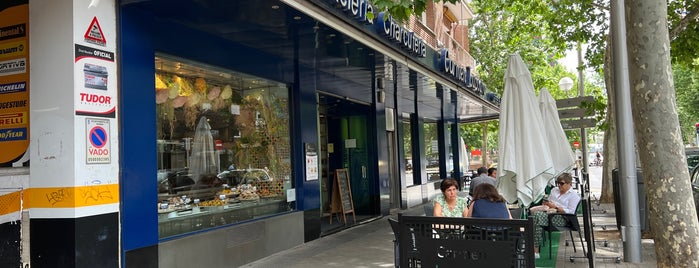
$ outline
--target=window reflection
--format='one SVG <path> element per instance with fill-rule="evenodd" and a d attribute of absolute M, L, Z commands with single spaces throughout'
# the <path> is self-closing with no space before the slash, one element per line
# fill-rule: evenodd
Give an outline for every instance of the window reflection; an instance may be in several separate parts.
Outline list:
<path fill-rule="evenodd" d="M 404 177 L 406 186 L 410 186 L 414 185 L 414 178 L 413 167 L 414 169 L 412 158 L 413 151 L 412 150 L 412 141 L 411 124 L 409 120 L 404 120 L 401 125 L 402 128 L 403 138 L 404 157 L 405 161 L 405 171 L 406 173 Z"/>
<path fill-rule="evenodd" d="M 426 170 L 427 174 L 429 180 L 436 180 L 440 179 L 440 168 L 439 153 L 438 130 L 436 122 L 425 122 L 423 126 L 425 141 L 425 154 L 427 162 L 427 166 Z"/>
<path fill-rule="evenodd" d="M 283 84 L 236 72 L 166 55 L 158 55 L 155 59 L 156 70 L 155 85 L 157 122 L 158 206 L 160 229 L 160 238 L 228 224 L 290 210 L 290 206 L 286 202 L 286 190 L 292 187 L 290 177 L 291 173 L 288 98 L 288 87 Z"/>

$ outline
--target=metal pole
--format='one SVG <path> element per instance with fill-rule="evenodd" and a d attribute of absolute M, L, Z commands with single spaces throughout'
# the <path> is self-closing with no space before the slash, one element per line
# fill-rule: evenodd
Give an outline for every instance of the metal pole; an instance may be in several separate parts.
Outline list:
<path fill-rule="evenodd" d="M 580 130 L 581 136 L 582 158 L 582 162 L 581 175 L 587 173 L 588 173 L 589 163 L 587 145 L 587 135 L 586 128 L 583 126 Z M 583 71 L 584 67 L 583 68 L 582 51 L 581 45 L 579 42 L 577 45 L 578 69 L 578 81 L 579 97 L 585 97 L 584 86 L 584 75 Z"/>
<path fill-rule="evenodd" d="M 482 131 L 482 143 L 481 156 L 482 166 L 488 168 L 487 161 L 488 160 L 487 153 L 487 127 L 488 123 L 487 121 L 482 123 L 483 130 Z"/>
<path fill-rule="evenodd" d="M 619 182 L 621 196 L 622 220 L 621 232 L 624 254 L 624 262 L 642 263 L 641 246 L 640 221 L 634 147 L 635 139 L 631 107 L 626 36 L 624 0 L 613 0 L 611 4 L 610 15 L 613 52 L 614 80 L 614 87 L 616 99 L 616 119 L 618 148 Z"/>

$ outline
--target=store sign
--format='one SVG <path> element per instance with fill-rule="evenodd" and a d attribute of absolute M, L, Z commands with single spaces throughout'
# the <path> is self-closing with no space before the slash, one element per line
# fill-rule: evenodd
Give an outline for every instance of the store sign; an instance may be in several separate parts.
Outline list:
<path fill-rule="evenodd" d="M 11 25 L 11 26 L 0 27 L 0 41 L 23 37 L 27 36 L 26 35 L 26 24 L 22 23 L 22 24 Z"/>
<path fill-rule="evenodd" d="M 11 83 L 5 84 L 0 84 L 0 94 L 7 94 L 12 93 L 25 92 L 27 87 L 26 86 L 26 82 L 22 81 L 22 82 Z"/>
<path fill-rule="evenodd" d="M 0 58 L 13 58 L 26 55 L 26 51 L 25 49 L 26 45 L 26 41 L 25 40 L 21 40 L 21 41 L 12 42 L 8 43 L 0 44 Z"/>
<path fill-rule="evenodd" d="M 27 138 L 27 128 L 12 128 L 8 129 L 0 129 L 0 142 L 11 141 L 17 141 L 26 140 Z"/>
<path fill-rule="evenodd" d="M 3 1 L 0 5 L 0 164 L 16 166 L 21 166 L 27 163 L 28 158 L 22 158 L 23 155 L 28 156 L 30 116 L 29 68 L 30 60 L 28 23 L 29 19 L 29 6 L 27 0 L 21 1 Z"/>
<path fill-rule="evenodd" d="M 358 21 L 365 24 L 375 24 L 377 32 L 383 35 L 389 40 L 394 42 L 417 57 L 425 57 L 427 50 L 426 42 L 421 38 L 408 29 L 400 25 L 398 21 L 394 20 L 390 14 L 381 11 L 373 20 L 366 16 L 374 13 L 374 9 L 368 0 L 330 0 L 335 3 L 337 8 L 341 9 Z"/>
<path fill-rule="evenodd" d="M 381 34 L 387 39 L 396 43 L 403 49 L 418 57 L 422 58 L 426 57 L 428 47 L 425 41 L 416 34 L 403 26 L 389 14 L 385 12 L 380 12 L 373 20 L 366 16 L 370 13 L 373 14 L 375 10 L 368 0 L 327 0 L 333 3 L 336 8 L 341 9 L 356 20 L 365 24 L 373 24 L 377 33 Z M 478 78 L 472 77 L 470 67 L 459 65 L 449 58 L 449 51 L 443 48 L 440 54 L 440 71 L 448 75 L 478 95 L 483 97 L 487 90 L 485 85 Z M 499 104 L 494 101 L 490 101 L 494 103 Z"/>
<path fill-rule="evenodd" d="M 16 113 L 0 114 L 0 127 L 15 127 L 15 126 L 27 124 L 28 122 L 27 114 L 22 112 L 18 112 Z"/>
<path fill-rule="evenodd" d="M 442 49 L 441 54 L 440 52 L 439 67 L 440 71 L 455 79 L 456 80 L 467 88 L 471 90 L 478 95 L 483 96 L 486 90 L 485 86 L 478 78 L 471 76 L 471 70 L 469 66 L 465 66 L 459 65 L 449 57 L 449 49 Z"/>
<path fill-rule="evenodd" d="M 17 74 L 21 74 L 26 73 L 27 63 L 27 62 L 26 58 L 19 58 L 21 59 L 16 59 L 5 61 L 0 62 L 0 76 L 7 76 Z"/>
<path fill-rule="evenodd" d="M 345 11 L 350 13 L 354 18 L 360 22 L 369 24 L 373 24 L 373 20 L 367 18 L 367 13 L 373 13 L 373 6 L 370 5 L 368 0 L 335 0 L 336 4 Z"/>
<path fill-rule="evenodd" d="M 418 57 L 425 57 L 426 55 L 427 47 L 425 41 L 413 32 L 402 26 L 387 13 L 382 12 L 378 14 L 376 27 L 378 31 L 386 36 L 390 40 L 398 43 L 402 47 Z"/>

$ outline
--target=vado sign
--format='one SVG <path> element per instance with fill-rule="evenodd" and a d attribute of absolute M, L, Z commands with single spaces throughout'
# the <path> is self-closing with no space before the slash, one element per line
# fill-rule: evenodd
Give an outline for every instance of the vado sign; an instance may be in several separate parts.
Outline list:
<path fill-rule="evenodd" d="M 110 141 L 110 124 L 108 119 L 104 119 L 86 118 L 86 125 L 87 138 L 86 147 L 86 164 L 107 164 L 111 162 Z"/>

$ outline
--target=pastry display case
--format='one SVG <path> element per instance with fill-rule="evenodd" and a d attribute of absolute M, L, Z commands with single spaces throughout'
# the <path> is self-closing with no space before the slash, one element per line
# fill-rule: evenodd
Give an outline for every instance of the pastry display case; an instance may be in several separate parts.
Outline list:
<path fill-rule="evenodd" d="M 293 210 L 292 203 L 287 202 L 286 191 L 292 188 L 291 175 L 290 142 L 288 100 L 288 87 L 284 84 L 180 58 L 157 54 L 155 61 L 156 66 L 155 87 L 157 120 L 158 202 L 152 206 L 157 209 L 161 238 L 230 224 Z"/>

